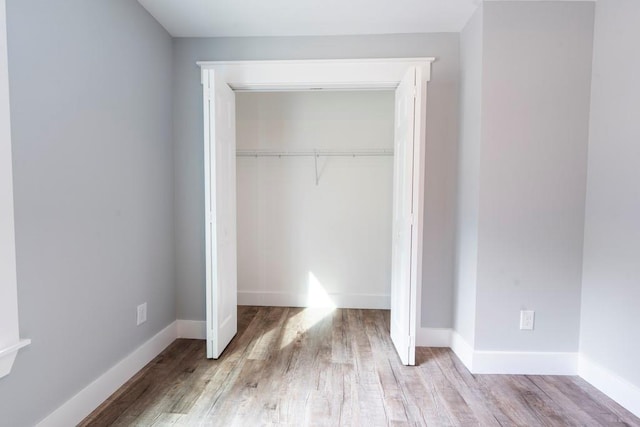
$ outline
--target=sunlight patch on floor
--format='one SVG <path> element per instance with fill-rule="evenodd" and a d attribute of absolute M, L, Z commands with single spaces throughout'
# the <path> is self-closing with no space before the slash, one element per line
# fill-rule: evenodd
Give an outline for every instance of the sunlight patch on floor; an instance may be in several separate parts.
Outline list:
<path fill-rule="evenodd" d="M 280 346 L 281 350 L 289 345 L 298 338 L 299 333 L 308 331 L 324 318 L 330 315 L 337 307 L 323 285 L 313 273 L 309 271 L 307 286 L 307 295 L 306 308 L 299 313 L 289 319 L 290 324 L 299 324 L 301 328 L 287 328 Z"/>

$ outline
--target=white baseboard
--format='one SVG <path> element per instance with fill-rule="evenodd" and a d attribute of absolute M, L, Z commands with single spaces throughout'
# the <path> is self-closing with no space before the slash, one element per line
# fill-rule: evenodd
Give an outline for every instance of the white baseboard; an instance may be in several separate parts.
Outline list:
<path fill-rule="evenodd" d="M 474 350 L 469 344 L 457 331 L 453 330 L 451 336 L 451 350 L 455 353 L 462 363 L 466 366 L 469 371 L 473 372 L 473 360 Z"/>
<path fill-rule="evenodd" d="M 177 338 L 198 339 L 206 339 L 206 321 L 186 320 L 177 320 Z"/>
<path fill-rule="evenodd" d="M 267 306 L 290 307 L 309 307 L 309 295 L 305 293 L 271 292 L 257 291 L 238 291 L 238 305 L 244 305 Z M 337 308 L 374 309 L 390 309 L 390 296 L 381 294 L 350 294 L 342 293 L 340 294 L 329 294 L 328 297 Z"/>
<path fill-rule="evenodd" d="M 468 369 L 474 374 L 502 374 L 525 375 L 577 375 L 578 369 L 578 353 L 568 352 L 521 352 L 499 351 L 477 351 L 457 332 L 453 331 L 451 335 L 451 349 Z"/>
<path fill-rule="evenodd" d="M 492 351 L 475 351 L 463 337 L 455 330 L 450 330 L 450 346 L 452 350 L 466 367 L 474 374 L 509 374 L 532 375 L 578 375 L 635 415 L 640 417 L 640 387 L 629 382 L 581 354 L 572 352 L 514 352 Z M 426 342 L 434 336 L 444 340 L 444 330 L 433 331 L 423 327 L 418 337 Z"/>
<path fill-rule="evenodd" d="M 416 346 L 423 347 L 451 347 L 452 335 L 452 330 L 449 328 L 436 328 L 422 327 L 417 330 Z"/>
<path fill-rule="evenodd" d="M 177 338 L 177 322 L 173 322 L 139 347 L 83 389 L 39 423 L 38 427 L 64 427 L 76 425 L 87 416 L 104 401 Z"/>
<path fill-rule="evenodd" d="M 578 353 L 568 352 L 520 352 L 498 351 L 474 351 L 472 365 L 474 374 L 502 374 L 525 375 L 577 375 L 578 371 Z"/>
<path fill-rule="evenodd" d="M 640 417 L 640 387 L 632 384 L 606 368 L 594 362 L 585 356 L 581 354 L 579 358 L 578 373 L 581 377 L 612 399 L 638 417 Z"/>

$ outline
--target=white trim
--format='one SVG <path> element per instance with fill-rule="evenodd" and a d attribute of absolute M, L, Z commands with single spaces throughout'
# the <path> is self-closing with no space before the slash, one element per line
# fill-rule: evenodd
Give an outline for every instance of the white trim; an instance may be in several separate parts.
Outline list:
<path fill-rule="evenodd" d="M 196 63 L 201 67 L 203 75 L 213 69 L 234 90 L 280 91 L 287 90 L 312 90 L 323 89 L 336 90 L 393 89 L 398 85 L 407 69 L 413 66 L 424 67 L 424 81 L 430 81 L 430 64 L 436 59 L 428 57 L 423 58 L 391 58 L 369 59 L 256 61 L 200 61 Z"/>
<path fill-rule="evenodd" d="M 309 297 L 307 293 L 282 292 L 256 291 L 238 291 L 238 305 L 270 306 L 287 307 L 309 307 Z M 390 295 L 386 294 L 351 294 L 341 293 L 339 294 L 328 294 L 329 298 L 336 308 L 375 309 L 390 309 Z"/>
<path fill-rule="evenodd" d="M 177 338 L 177 322 L 173 322 L 139 347 L 71 398 L 39 423 L 37 427 L 62 427 L 76 425 L 106 400 L 112 394 L 116 391 Z"/>
<path fill-rule="evenodd" d="M 578 375 L 602 392 L 635 415 L 640 417 L 640 388 L 600 365 L 592 361 L 581 353 L 567 352 L 514 352 L 492 351 L 476 351 L 454 330 L 451 330 L 451 349 L 472 374 L 552 375 Z M 428 328 L 422 328 L 422 335 L 418 338 L 426 341 L 428 334 L 432 331 Z"/>
<path fill-rule="evenodd" d="M 452 332 L 451 328 L 433 328 L 423 327 L 418 330 L 418 334 L 416 338 L 416 346 L 425 347 L 438 347 L 451 348 Z M 206 322 L 195 320 L 178 320 L 177 326 L 178 330 L 178 338 L 197 339 L 206 339 Z"/>
<path fill-rule="evenodd" d="M 16 358 L 18 351 L 22 348 L 30 344 L 32 342 L 28 339 L 23 339 L 16 344 L 7 348 L 0 350 L 0 378 L 1 378 L 9 374 L 12 368 L 14 362 Z"/>
<path fill-rule="evenodd" d="M 640 388 L 614 373 L 601 365 L 594 362 L 582 354 L 579 355 L 578 374 L 586 381 L 598 389 L 606 395 L 631 412 L 636 416 L 640 418 Z"/>
<path fill-rule="evenodd" d="M 206 321 L 190 320 L 183 320 L 179 319 L 177 322 L 177 338 L 194 339 L 206 339 Z"/>
<path fill-rule="evenodd" d="M 452 331 L 451 338 L 451 349 L 472 374 L 501 374 L 524 375 L 578 375 L 578 352 L 526 352 L 504 351 L 488 351 L 476 350 L 456 331 Z"/>
<path fill-rule="evenodd" d="M 457 355 L 460 360 L 467 368 L 471 372 L 473 372 L 473 356 L 474 350 L 468 343 L 457 331 L 453 330 L 451 336 L 451 348 L 453 352 Z"/>
<path fill-rule="evenodd" d="M 30 344 L 31 341 L 28 339 L 25 339 L 21 340 L 16 344 L 1 350 L 0 351 L 0 359 L 11 355 L 16 352 L 20 349 Z"/>
<path fill-rule="evenodd" d="M 502 374 L 525 375 L 577 375 L 578 369 L 578 353 L 574 352 L 520 352 L 498 351 L 475 351 L 473 354 L 472 373 L 477 374 Z"/>
<path fill-rule="evenodd" d="M 348 64 L 346 65 L 355 64 L 374 65 L 382 63 L 383 64 L 387 63 L 394 64 L 399 62 L 410 63 L 410 65 L 421 65 L 425 62 L 435 62 L 435 57 L 405 57 L 403 58 L 367 58 L 345 59 L 313 59 L 291 60 L 249 60 L 215 61 L 197 61 L 196 64 L 204 69 L 216 68 L 220 66 L 240 66 L 244 67 L 251 66 L 261 66 L 265 65 L 278 66 L 303 66 L 307 65 L 320 66 L 327 64 Z"/>
<path fill-rule="evenodd" d="M 445 347 L 450 348 L 452 345 L 452 330 L 449 328 L 436 328 L 422 327 L 417 330 L 416 346 L 421 347 Z"/>
<path fill-rule="evenodd" d="M 29 344 L 30 340 L 19 340 L 19 324 L 16 267 L 15 226 L 14 213 L 11 135 L 10 107 L 6 20 L 6 0 L 0 0 L 0 378 L 8 375 L 11 370 L 19 349 Z"/>

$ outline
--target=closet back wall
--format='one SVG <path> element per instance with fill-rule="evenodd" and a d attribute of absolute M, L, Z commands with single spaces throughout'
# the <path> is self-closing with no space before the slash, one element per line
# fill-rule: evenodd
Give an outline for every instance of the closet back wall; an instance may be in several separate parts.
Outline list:
<path fill-rule="evenodd" d="M 393 156 L 359 157 L 318 157 L 319 182 L 316 186 L 315 158 L 308 157 L 237 157 L 238 231 L 238 294 L 240 304 L 298 306 L 335 304 L 340 307 L 371 308 L 389 308 L 391 253 L 391 220 Z M 237 93 L 237 150 L 290 151 L 348 151 L 393 150 L 394 91 L 361 91 L 357 92 L 311 92 Z"/>

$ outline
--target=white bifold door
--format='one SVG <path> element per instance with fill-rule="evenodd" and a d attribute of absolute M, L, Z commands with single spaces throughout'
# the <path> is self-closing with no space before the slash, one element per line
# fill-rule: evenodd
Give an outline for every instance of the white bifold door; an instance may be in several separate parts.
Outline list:
<path fill-rule="evenodd" d="M 214 71 L 203 72 L 203 85 L 205 90 L 204 103 L 205 204 L 206 284 L 206 313 L 207 357 L 217 359 L 235 335 L 237 331 L 237 265 L 236 242 L 236 140 L 235 117 L 235 95 L 231 88 L 216 75 Z"/>
<path fill-rule="evenodd" d="M 397 88 L 395 96 L 394 167 L 393 197 L 391 305 L 391 319 L 390 326 L 391 338 L 403 364 L 408 365 L 415 365 L 415 339 L 418 319 L 417 310 L 418 287 L 420 283 L 421 265 L 421 232 L 423 195 L 418 191 L 421 187 L 420 180 L 424 179 L 424 168 L 422 142 L 422 89 L 420 68 L 412 67 L 407 72 Z"/>

